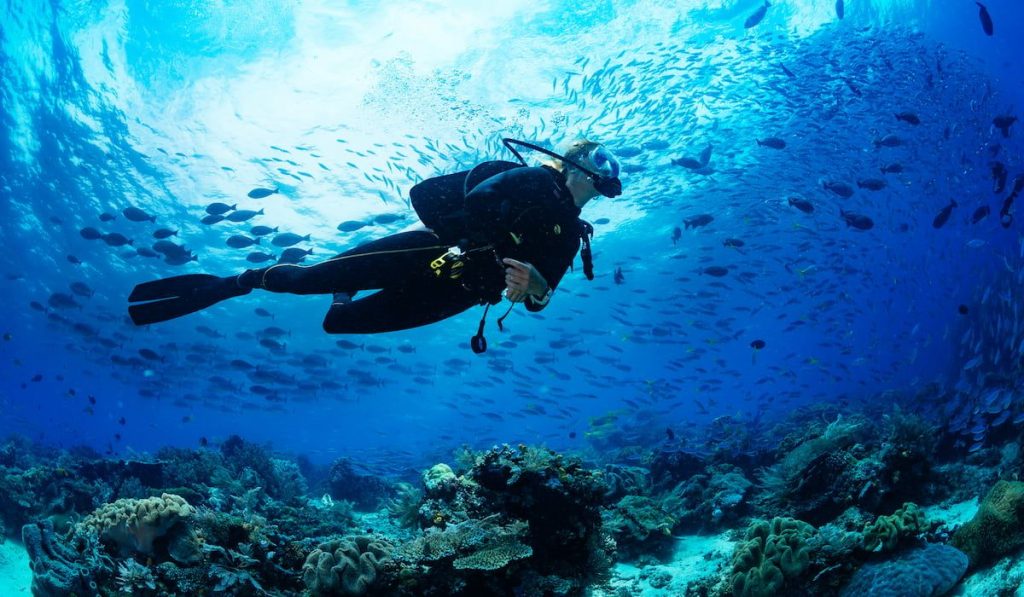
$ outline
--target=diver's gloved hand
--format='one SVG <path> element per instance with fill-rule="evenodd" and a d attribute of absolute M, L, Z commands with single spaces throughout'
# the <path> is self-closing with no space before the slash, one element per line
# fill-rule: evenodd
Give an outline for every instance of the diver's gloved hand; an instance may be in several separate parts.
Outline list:
<path fill-rule="evenodd" d="M 511 302 L 523 302 L 528 295 L 541 296 L 547 292 L 548 284 L 538 270 L 531 264 L 504 257 L 502 261 L 506 268 L 506 275 L 505 280 L 507 288 L 506 295 Z"/>

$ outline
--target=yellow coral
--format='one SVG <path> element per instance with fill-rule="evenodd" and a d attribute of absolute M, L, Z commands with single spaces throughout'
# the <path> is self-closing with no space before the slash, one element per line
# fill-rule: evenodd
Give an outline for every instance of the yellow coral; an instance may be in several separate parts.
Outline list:
<path fill-rule="evenodd" d="M 179 521 L 192 514 L 195 510 L 180 496 L 165 493 L 158 497 L 142 499 L 122 499 L 102 506 L 82 521 L 81 526 L 96 531 L 101 537 L 112 541 L 119 545 L 123 551 L 134 551 L 145 554 L 152 553 L 153 541 L 162 536 Z"/>

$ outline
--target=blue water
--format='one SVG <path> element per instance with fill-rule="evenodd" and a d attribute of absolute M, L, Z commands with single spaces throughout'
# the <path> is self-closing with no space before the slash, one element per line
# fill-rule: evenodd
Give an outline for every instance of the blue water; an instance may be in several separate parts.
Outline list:
<path fill-rule="evenodd" d="M 434 463 L 460 444 L 543 443 L 560 450 L 659 442 L 669 427 L 696 449 L 726 424 L 762 429 L 800 406 L 824 403 L 841 412 L 894 401 L 942 420 L 963 402 L 914 401 L 926 387 L 956 388 L 967 355 L 961 339 L 996 303 L 981 298 L 1021 263 L 1021 224 L 1001 228 L 988 165 L 994 143 L 1013 177 L 1022 174 L 1020 123 L 1002 140 L 990 120 L 1024 105 L 1019 36 L 1024 6 L 1012 0 L 989 1 L 997 35 L 985 36 L 973 2 L 850 1 L 840 22 L 831 1 L 779 1 L 755 28 L 742 27 L 760 1 L 545 3 L 199 2 L 54 2 L 8 2 L 0 25 L 2 88 L 0 107 L 0 266 L 6 315 L 0 324 L 0 435 L 15 432 L 61 446 L 84 444 L 118 456 L 236 434 L 324 462 L 348 454 L 371 468 L 390 469 Z M 309 236 L 307 264 L 416 223 L 406 193 L 419 180 L 501 157 L 500 137 L 513 136 L 554 146 L 575 135 L 588 136 L 627 156 L 623 196 L 591 202 L 582 216 L 596 223 L 594 282 L 570 271 L 542 315 L 513 310 L 504 333 L 488 326 L 489 352 L 477 357 L 467 347 L 481 309 L 423 329 L 377 336 L 328 336 L 319 326 L 330 298 L 254 293 L 173 322 L 137 329 L 126 319 L 126 295 L 140 281 L 186 273 L 234 274 L 252 265 L 224 240 L 257 224 Z M 177 267 L 137 254 L 158 227 L 172 228 L 199 260 Z M 203 225 L 204 207 L 216 201 L 265 212 L 249 222 Z M 885 177 L 887 188 L 840 199 L 820 183 Z M 708 173 L 691 173 L 670 160 L 698 154 L 709 142 L 714 148 Z M 85 227 L 124 234 L 134 245 L 115 248 L 78 234 Z M 286 329 L 284 354 L 273 354 L 257 342 L 268 325 Z M 875 228 L 862 232 L 842 224 L 839 208 L 871 216 Z M 399 221 L 341 234 L 338 223 L 396 215 Z M 235 358 L 253 363 L 278 381 L 255 380 L 228 365 Z M 684 219 L 705 213 L 715 221 L 671 238 Z M 945 227 L 934 229 L 931 220 L 953 198 L 960 204 Z M 72 294 L 82 308 L 59 309 L 47 303 L 53 293 Z M 803 214 L 785 203 L 795 193 L 815 203 L 814 214 Z M 121 212 L 130 205 L 147 211 L 157 222 L 130 222 Z M 905 139 L 904 146 L 876 148 L 872 142 L 891 132 Z M 782 152 L 756 145 L 770 135 L 788 140 Z M 918 128 L 892 118 L 902 110 L 921 115 Z M 262 200 L 245 196 L 255 186 L 281 189 Z M 74 295 L 68 286 L 77 280 L 96 291 L 92 297 Z M 969 216 L 984 203 L 993 214 L 975 225 Z M 902 162 L 903 174 L 880 175 L 880 165 Z M 730 268 L 722 278 L 699 274 L 711 265 Z M 274 400 L 252 391 L 254 384 L 272 388 Z M 152 349 L 162 360 L 144 360 L 139 350 Z M 363 347 L 342 350 L 339 338 Z"/>

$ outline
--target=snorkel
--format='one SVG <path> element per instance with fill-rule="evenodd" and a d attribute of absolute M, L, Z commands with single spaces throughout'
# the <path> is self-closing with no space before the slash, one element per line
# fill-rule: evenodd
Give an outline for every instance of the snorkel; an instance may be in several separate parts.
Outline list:
<path fill-rule="evenodd" d="M 621 181 L 618 177 L 620 168 L 618 159 L 602 145 L 598 145 L 590 154 L 591 161 L 599 168 L 603 170 L 605 174 L 600 174 L 566 157 L 534 144 L 519 140 L 508 138 L 503 138 L 502 142 L 516 157 L 525 167 L 528 163 L 512 145 L 519 145 L 545 154 L 570 165 L 585 173 L 591 180 L 595 189 L 603 196 L 611 198 L 621 195 L 622 191 Z"/>

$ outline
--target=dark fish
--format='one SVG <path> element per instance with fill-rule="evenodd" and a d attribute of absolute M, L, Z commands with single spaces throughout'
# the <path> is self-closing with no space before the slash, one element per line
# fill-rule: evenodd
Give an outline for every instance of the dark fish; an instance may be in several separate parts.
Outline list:
<path fill-rule="evenodd" d="M 1014 181 L 1014 186 L 1011 192 L 1004 201 L 1000 211 L 1000 223 L 1002 227 L 1009 228 L 1012 224 L 1013 220 L 1013 216 L 1011 212 L 1014 202 L 1016 198 L 1024 188 L 1024 176 L 1017 176 Z"/>
<path fill-rule="evenodd" d="M 107 222 L 115 220 L 117 218 L 114 215 L 106 212 L 100 214 L 99 219 L 103 222 Z"/>
<path fill-rule="evenodd" d="M 665 140 L 661 139 L 654 139 L 643 142 L 641 145 L 642 148 L 646 150 L 663 150 L 669 148 L 670 146 L 669 142 Z"/>
<path fill-rule="evenodd" d="M 211 204 L 206 207 L 206 213 L 210 215 L 222 215 L 228 212 L 236 209 L 237 204 L 233 205 L 228 205 L 224 203 L 217 202 Z"/>
<path fill-rule="evenodd" d="M 80 234 L 84 239 L 89 240 L 97 240 L 102 238 L 103 234 L 95 228 L 87 227 L 80 230 Z"/>
<path fill-rule="evenodd" d="M 998 116 L 993 119 L 993 125 L 1001 131 L 1004 138 L 1009 138 L 1009 129 L 1017 120 L 1017 116 L 1006 115 Z"/>
<path fill-rule="evenodd" d="M 151 349 L 146 348 L 142 348 L 137 351 L 144 359 L 152 361 L 164 361 L 164 358 Z"/>
<path fill-rule="evenodd" d="M 357 231 L 362 228 L 368 225 L 366 222 L 361 221 L 349 220 L 341 223 L 337 226 L 337 230 L 341 232 L 352 232 Z"/>
<path fill-rule="evenodd" d="M 822 186 L 827 190 L 831 191 L 837 195 L 844 198 L 850 198 L 854 193 L 853 187 L 847 183 L 839 181 L 825 181 Z"/>
<path fill-rule="evenodd" d="M 263 308 L 256 308 L 254 311 L 255 314 L 261 317 L 269 317 L 273 318 L 273 314 Z"/>
<path fill-rule="evenodd" d="M 261 338 L 258 343 L 265 348 L 274 351 L 283 351 L 286 345 L 270 338 Z"/>
<path fill-rule="evenodd" d="M 102 240 L 109 246 L 120 246 L 133 244 L 132 240 L 118 233 L 109 233 L 102 236 Z"/>
<path fill-rule="evenodd" d="M 160 240 L 152 245 L 152 249 L 157 252 L 165 255 L 182 254 L 189 252 L 183 246 L 167 240 Z"/>
<path fill-rule="evenodd" d="M 967 315 L 969 313 L 969 309 L 967 305 L 961 304 L 958 306 L 958 310 L 959 314 L 963 315 Z"/>
<path fill-rule="evenodd" d="M 74 265 L 81 265 L 82 261 L 74 255 L 72 254 L 68 254 L 67 253 L 66 258 L 68 262 Z"/>
<path fill-rule="evenodd" d="M 602 217 L 604 218 L 599 218 L 593 221 L 593 224 L 598 225 L 605 225 L 610 223 L 610 218 L 606 218 Z"/>
<path fill-rule="evenodd" d="M 617 267 L 614 273 L 614 280 L 615 284 L 620 285 L 624 283 L 625 279 L 621 267 Z"/>
<path fill-rule="evenodd" d="M 140 222 L 149 221 L 156 222 L 156 217 L 148 214 L 143 210 L 133 206 L 130 206 L 122 210 L 122 214 L 129 220 L 135 222 Z"/>
<path fill-rule="evenodd" d="M 201 223 L 205 225 L 212 225 L 224 220 L 226 216 L 219 214 L 213 214 L 205 216 L 201 219 Z"/>
<path fill-rule="evenodd" d="M 674 246 L 681 237 L 682 231 L 677 225 L 673 230 L 671 238 Z"/>
<path fill-rule="evenodd" d="M 284 263 L 297 264 L 304 260 L 307 255 L 313 255 L 313 249 L 292 248 L 286 248 L 281 254 L 278 260 L 278 263 Z"/>
<path fill-rule="evenodd" d="M 684 225 L 686 229 L 701 227 L 708 224 L 714 220 L 713 216 L 706 214 L 702 214 L 688 218 L 684 218 Z"/>
<path fill-rule="evenodd" d="M 994 193 L 999 194 L 1003 192 L 1007 180 L 1008 172 L 1004 165 L 999 162 L 995 162 L 993 165 L 991 170 L 994 183 Z"/>
<path fill-rule="evenodd" d="M 47 308 L 37 301 L 31 301 L 29 304 L 31 308 L 37 311 L 44 312 L 45 312 Z"/>
<path fill-rule="evenodd" d="M 895 114 L 895 118 L 900 121 L 916 126 L 920 124 L 920 120 L 918 116 L 914 113 L 910 112 L 901 112 Z"/>
<path fill-rule="evenodd" d="M 975 2 L 979 8 L 979 16 L 983 30 L 987 36 L 992 36 L 994 33 L 994 28 L 992 19 L 985 6 L 979 2 Z"/>
<path fill-rule="evenodd" d="M 713 146 L 709 143 L 701 153 L 699 159 L 702 165 L 707 166 L 710 160 L 711 154 L 712 156 Z"/>
<path fill-rule="evenodd" d="M 845 11 L 844 0 L 836 0 L 835 8 L 836 14 L 839 20 L 843 20 L 845 15 Z"/>
<path fill-rule="evenodd" d="M 880 169 L 883 174 L 888 173 L 903 173 L 903 166 L 899 163 L 892 163 L 881 167 Z"/>
<path fill-rule="evenodd" d="M 279 189 L 254 188 L 246 195 L 250 198 L 255 199 L 261 199 L 267 197 L 271 195 L 279 192 Z"/>
<path fill-rule="evenodd" d="M 885 180 L 877 179 L 862 179 L 857 181 L 858 188 L 865 188 L 872 191 L 877 191 L 884 188 L 888 185 Z"/>
<path fill-rule="evenodd" d="M 756 350 L 762 350 L 766 345 L 766 341 L 759 339 L 754 339 L 750 344 L 751 347 Z"/>
<path fill-rule="evenodd" d="M 848 78 L 843 77 L 843 79 L 847 86 L 851 91 L 855 95 L 859 97 L 863 95 L 861 90 L 857 85 L 853 83 L 853 81 Z"/>
<path fill-rule="evenodd" d="M 227 239 L 226 243 L 229 247 L 236 248 L 243 248 L 260 244 L 260 238 L 254 239 L 241 235 L 233 235 Z"/>
<path fill-rule="evenodd" d="M 789 205 L 795 207 L 804 213 L 811 214 L 814 210 L 814 208 L 810 201 L 797 196 L 792 196 L 787 199 Z"/>
<path fill-rule="evenodd" d="M 769 137 L 762 140 L 760 139 L 755 139 L 758 146 L 764 146 L 775 149 L 784 149 L 786 145 L 785 141 L 779 138 L 773 137 Z"/>
<path fill-rule="evenodd" d="M 259 252 L 251 252 L 246 256 L 246 260 L 252 263 L 261 263 L 277 259 L 275 255 L 269 253 Z"/>
<path fill-rule="evenodd" d="M 159 239 L 165 239 L 171 236 L 177 235 L 178 231 L 165 228 L 157 229 L 153 234 L 154 238 Z"/>
<path fill-rule="evenodd" d="M 622 147 L 616 148 L 615 153 L 618 157 L 623 158 L 628 158 L 635 157 L 639 155 L 643 152 L 642 148 L 634 146 L 626 146 Z"/>
<path fill-rule="evenodd" d="M 779 63 L 778 65 L 781 69 L 789 78 L 794 79 L 796 78 L 794 73 L 783 64 Z"/>
<path fill-rule="evenodd" d="M 744 27 L 748 29 L 755 27 L 763 20 L 766 15 L 767 9 L 771 6 L 767 0 L 765 0 L 764 5 L 760 7 L 744 21 Z"/>
<path fill-rule="evenodd" d="M 271 228 L 271 227 L 259 225 L 260 226 L 255 226 L 250 229 L 250 234 L 257 237 L 264 236 L 274 233 L 278 231 L 278 227 Z"/>
<path fill-rule="evenodd" d="M 310 241 L 310 235 L 301 236 L 293 233 L 283 233 L 278 235 L 272 240 L 272 245 L 280 247 L 289 247 L 303 241 Z"/>
<path fill-rule="evenodd" d="M 75 281 L 70 284 L 70 288 L 74 294 L 85 297 L 92 297 L 94 294 L 94 290 L 90 287 L 84 283 L 79 281 Z"/>
<path fill-rule="evenodd" d="M 364 345 L 358 345 L 348 340 L 339 340 L 335 342 L 338 347 L 347 350 L 362 349 Z"/>
<path fill-rule="evenodd" d="M 903 141 L 897 136 L 893 134 L 888 134 L 879 139 L 875 139 L 873 142 L 876 147 L 894 147 L 902 145 Z"/>
<path fill-rule="evenodd" d="M 188 252 L 180 254 L 173 254 L 165 255 L 164 262 L 170 265 L 183 265 L 192 261 L 198 261 L 198 256 Z"/>
<path fill-rule="evenodd" d="M 848 227 L 852 227 L 859 230 L 868 230 L 874 227 L 872 219 L 864 215 L 851 212 L 846 212 L 840 208 L 840 216 L 846 223 Z"/>
<path fill-rule="evenodd" d="M 958 206 L 955 200 L 951 200 L 950 204 L 944 207 L 935 217 L 932 224 L 934 228 L 939 229 L 945 225 L 951 215 L 953 209 Z"/>
<path fill-rule="evenodd" d="M 385 225 L 393 223 L 403 219 L 403 216 L 395 214 L 382 214 L 374 217 L 374 223 L 381 225 Z"/>
<path fill-rule="evenodd" d="M 976 224 L 985 218 L 990 214 L 990 207 L 987 205 L 983 205 L 975 210 L 971 218 L 972 224 Z"/>
<path fill-rule="evenodd" d="M 720 266 L 709 266 L 702 269 L 701 272 L 708 275 L 715 277 L 725 277 L 728 273 L 728 268 Z"/>
<path fill-rule="evenodd" d="M 694 170 L 702 168 L 706 164 L 702 164 L 699 160 L 693 158 L 687 157 L 683 157 L 676 159 L 672 159 L 671 162 L 674 165 L 681 166 L 690 170 Z"/>
<path fill-rule="evenodd" d="M 82 307 L 72 296 L 65 293 L 56 292 L 51 295 L 48 300 L 48 303 L 51 307 L 63 309 L 74 308 L 80 308 Z"/>
<path fill-rule="evenodd" d="M 734 238 L 728 238 L 723 241 L 723 246 L 728 247 L 735 248 L 739 248 L 744 246 L 745 244 L 743 240 Z"/>
<path fill-rule="evenodd" d="M 251 210 L 237 210 L 227 215 L 225 219 L 232 222 L 244 222 L 258 215 L 263 215 L 265 210 L 261 209 L 257 211 Z"/>

